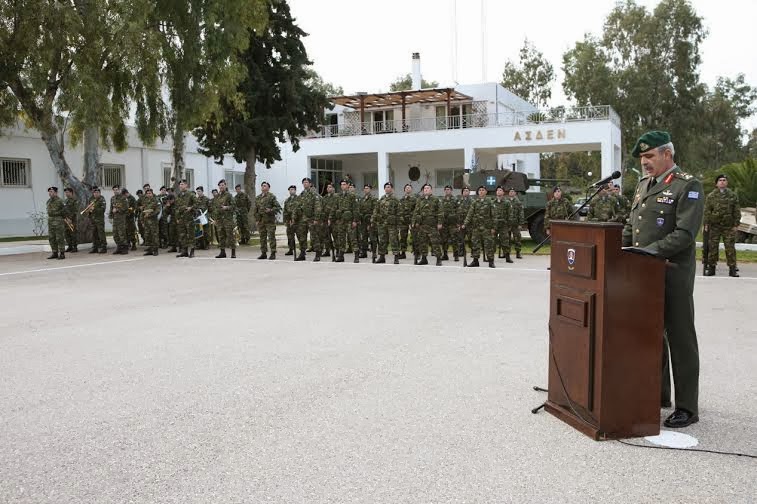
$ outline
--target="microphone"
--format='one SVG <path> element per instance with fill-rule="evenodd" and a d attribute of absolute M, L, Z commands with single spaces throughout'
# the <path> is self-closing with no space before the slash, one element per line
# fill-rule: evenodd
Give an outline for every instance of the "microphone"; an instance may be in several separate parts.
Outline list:
<path fill-rule="evenodd" d="M 590 186 L 588 187 L 593 188 L 595 188 L 599 186 L 601 186 L 611 181 L 612 180 L 617 179 L 621 177 L 621 172 L 619 171 L 614 171 L 612 174 L 596 182 Z"/>

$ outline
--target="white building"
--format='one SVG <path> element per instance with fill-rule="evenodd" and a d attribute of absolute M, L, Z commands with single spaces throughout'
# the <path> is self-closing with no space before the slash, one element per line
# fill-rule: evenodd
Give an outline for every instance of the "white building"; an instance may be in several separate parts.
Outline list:
<path fill-rule="evenodd" d="M 361 189 L 364 184 L 371 184 L 376 194 L 387 180 L 400 190 L 408 182 L 417 192 L 425 182 L 432 183 L 436 195 L 465 170 L 514 169 L 539 178 L 539 152 L 601 151 L 603 177 L 619 169 L 621 160 L 621 138 L 619 118 L 609 106 L 573 108 L 558 111 L 541 111 L 496 83 L 461 85 L 452 88 L 420 89 L 420 60 L 416 52 L 413 56 L 413 90 L 393 93 L 360 94 L 333 98 L 335 109 L 326 111 L 324 125 L 307 138 L 301 139 L 299 151 L 293 152 L 289 143 L 282 144 L 282 160 L 268 169 L 259 163 L 257 184 L 268 180 L 279 200 L 285 199 L 289 185 L 309 175 L 320 190 L 324 190 L 326 182 L 349 178 Z M 36 132 L 17 128 L 0 135 L 0 235 L 30 235 L 33 230 L 29 212 L 44 211 L 48 185 L 61 185 L 43 143 Z M 128 149 L 123 152 L 103 152 L 100 159 L 104 166 L 102 184 L 106 189 L 117 182 L 134 192 L 148 181 L 154 188 L 167 184 L 171 166 L 171 144 L 143 146 L 132 130 Z M 242 181 L 244 166 L 227 157 L 222 166 L 198 153 L 196 140 L 189 135 L 186 142 L 186 174 L 191 186 L 203 185 L 208 193 L 220 178 L 226 178 L 231 186 Z M 81 149 L 67 146 L 67 159 L 76 173 L 83 154 Z M 411 169 L 421 175 L 413 181 L 410 176 Z"/>

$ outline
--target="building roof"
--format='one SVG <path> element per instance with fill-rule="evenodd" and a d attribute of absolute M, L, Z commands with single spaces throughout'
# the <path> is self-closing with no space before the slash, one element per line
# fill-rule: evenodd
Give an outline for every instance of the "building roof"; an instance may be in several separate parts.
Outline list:
<path fill-rule="evenodd" d="M 359 94 L 347 96 L 339 96 L 330 98 L 331 102 L 335 104 L 356 109 L 360 109 L 362 100 L 362 109 L 368 109 L 383 108 L 401 106 L 404 98 L 404 104 L 407 105 L 418 103 L 446 103 L 448 100 L 448 95 L 450 103 L 472 101 L 473 97 L 467 95 L 459 92 L 451 88 L 434 88 L 430 89 L 411 90 L 383 93 Z"/>

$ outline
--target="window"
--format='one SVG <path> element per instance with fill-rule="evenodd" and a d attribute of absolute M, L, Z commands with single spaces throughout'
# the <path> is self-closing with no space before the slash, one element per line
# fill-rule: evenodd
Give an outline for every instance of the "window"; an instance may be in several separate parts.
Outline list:
<path fill-rule="evenodd" d="M 378 182 L 378 174 L 376 173 L 367 172 L 363 174 L 363 178 L 364 184 L 369 184 L 374 189 L 372 190 L 377 190 Z"/>
<path fill-rule="evenodd" d="M 464 171 L 462 168 L 457 168 L 453 169 L 440 169 L 436 171 L 436 187 L 441 188 L 447 185 L 455 187 L 453 183 L 455 177 L 463 175 Z"/>
<path fill-rule="evenodd" d="M 115 185 L 123 187 L 125 178 L 125 166 L 120 164 L 101 164 L 100 179 L 99 185 L 104 188 L 110 188 Z"/>
<path fill-rule="evenodd" d="M 229 190 L 233 191 L 236 185 L 239 184 L 244 188 L 244 172 L 239 172 L 228 170 L 224 173 L 224 177 L 227 183 Z"/>
<path fill-rule="evenodd" d="M 168 188 L 172 186 L 171 177 L 172 163 L 163 162 L 161 165 L 162 169 L 163 177 L 162 185 Z"/>
<path fill-rule="evenodd" d="M 30 160 L 26 159 L 20 159 L 4 158 L 1 160 L 0 181 L 0 187 L 30 187 L 31 183 L 30 170 Z"/>
<path fill-rule="evenodd" d="M 339 182 L 342 178 L 342 161 L 338 160 L 310 158 L 310 164 L 311 172 L 310 177 L 312 180 L 313 184 L 321 195 L 326 194 L 326 184 L 329 182 L 333 183 L 337 192 L 339 191 Z"/>
<path fill-rule="evenodd" d="M 372 115 L 373 115 L 373 131 L 378 132 L 393 131 L 393 110 L 386 110 L 384 111 L 374 111 Z"/>
<path fill-rule="evenodd" d="M 172 163 L 163 162 L 161 164 L 163 172 L 163 185 L 166 187 L 171 187 L 174 185 L 172 179 L 171 181 L 171 176 L 173 165 Z M 183 178 L 187 180 L 187 185 L 189 189 L 194 189 L 194 169 L 189 168 L 185 168 Z"/>
<path fill-rule="evenodd" d="M 187 187 L 192 191 L 195 187 L 194 169 L 186 168 L 185 167 L 184 174 L 184 179 L 186 179 L 187 183 Z"/>

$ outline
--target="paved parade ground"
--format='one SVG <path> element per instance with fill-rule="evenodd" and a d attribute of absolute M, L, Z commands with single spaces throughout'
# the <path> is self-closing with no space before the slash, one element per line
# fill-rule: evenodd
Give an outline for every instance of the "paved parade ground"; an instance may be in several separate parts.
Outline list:
<path fill-rule="evenodd" d="M 258 251 L 244 247 L 238 260 L 214 260 L 215 250 L 188 261 L 167 253 L 157 257 L 68 254 L 66 261 L 46 261 L 42 253 L 0 257 L 0 501 L 4 503 L 408 503 L 645 502 L 748 503 L 757 495 L 757 460 L 732 456 L 635 448 L 615 442 L 595 442 L 546 413 L 530 414 L 546 396 L 531 388 L 547 381 L 548 257 L 529 256 L 513 265 L 463 270 L 460 262 L 435 266 L 352 264 L 254 260 Z M 741 265 L 742 279 L 728 278 L 722 264 L 717 277 L 697 278 L 695 293 L 701 361 L 700 422 L 682 431 L 697 438 L 701 449 L 757 453 L 757 335 L 755 328 L 757 265 Z"/>

